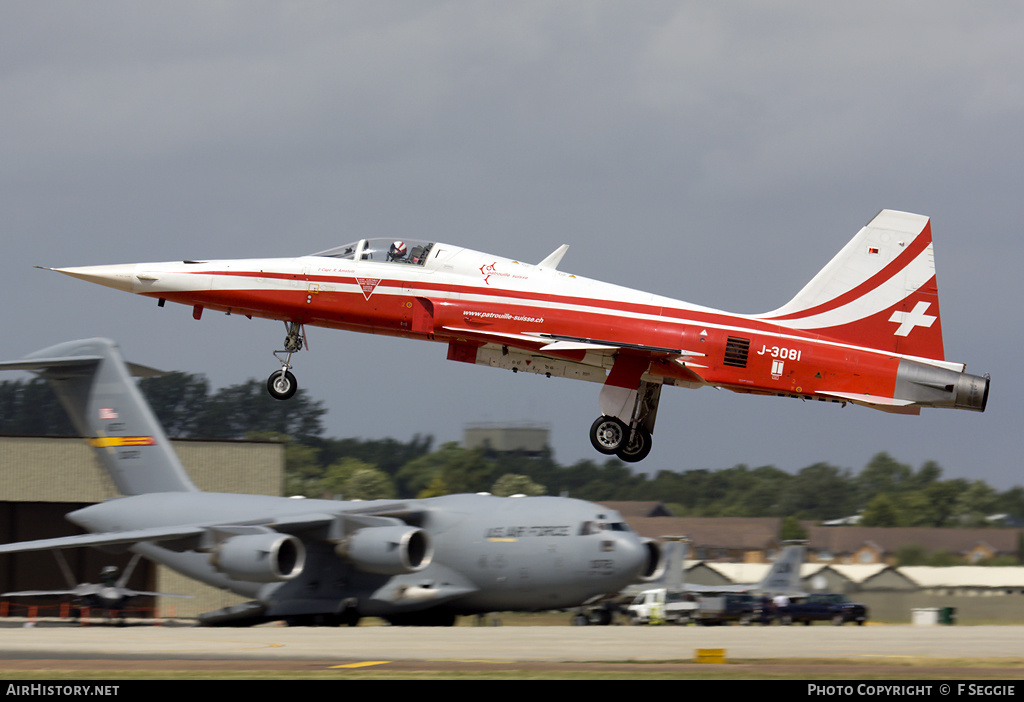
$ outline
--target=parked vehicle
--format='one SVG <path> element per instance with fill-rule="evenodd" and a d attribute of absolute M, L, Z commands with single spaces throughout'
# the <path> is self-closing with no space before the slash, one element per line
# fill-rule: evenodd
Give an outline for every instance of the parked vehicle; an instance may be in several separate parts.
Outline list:
<path fill-rule="evenodd" d="M 748 625 L 755 620 L 758 610 L 757 599 L 751 595 L 743 593 L 725 593 L 725 594 L 701 597 L 695 621 L 702 625 L 717 625 L 735 621 L 742 625 Z"/>
<path fill-rule="evenodd" d="M 641 592 L 627 608 L 633 624 L 667 623 L 686 624 L 693 619 L 700 606 L 691 593 L 669 591 L 665 588 L 657 588 Z"/>
<path fill-rule="evenodd" d="M 833 593 L 817 593 L 809 595 L 799 602 L 792 603 L 774 613 L 774 617 L 782 624 L 789 624 L 799 622 L 809 626 L 813 621 L 829 621 L 833 624 L 839 626 L 847 622 L 855 622 L 861 626 L 868 618 L 868 611 L 864 605 L 849 601 L 844 595 Z"/>

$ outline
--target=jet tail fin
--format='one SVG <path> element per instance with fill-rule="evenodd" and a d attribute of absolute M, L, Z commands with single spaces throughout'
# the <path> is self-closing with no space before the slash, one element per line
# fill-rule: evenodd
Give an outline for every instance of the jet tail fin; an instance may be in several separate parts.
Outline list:
<path fill-rule="evenodd" d="M 689 551 L 689 540 L 685 537 L 663 537 L 666 543 L 665 550 L 666 563 L 665 570 L 665 587 L 670 592 L 682 592 L 684 588 L 684 564 Z"/>
<path fill-rule="evenodd" d="M 0 370 L 27 370 L 35 372 L 50 383 L 79 433 L 86 438 L 121 493 L 127 495 L 161 492 L 197 491 L 173 450 L 158 420 L 131 377 L 133 370 L 146 376 L 157 372 L 149 368 L 126 364 L 114 342 L 104 339 L 89 339 L 62 343 L 36 352 L 18 361 L 0 362 Z"/>
<path fill-rule="evenodd" d="M 840 341 L 910 356 L 943 361 L 944 353 L 930 220 L 925 216 L 883 209 L 789 302 L 777 310 L 758 316 L 791 328 L 810 330 Z"/>
<path fill-rule="evenodd" d="M 757 592 L 784 593 L 790 594 L 800 591 L 800 572 L 804 557 L 804 543 L 786 545 L 772 565 L 765 577 L 756 587 Z"/>

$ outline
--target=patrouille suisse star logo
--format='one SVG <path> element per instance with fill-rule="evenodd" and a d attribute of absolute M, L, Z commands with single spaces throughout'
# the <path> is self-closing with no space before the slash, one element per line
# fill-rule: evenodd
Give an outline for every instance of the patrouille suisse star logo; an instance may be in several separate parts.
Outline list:
<path fill-rule="evenodd" d="M 361 278 L 357 277 L 356 279 L 363 293 L 366 300 L 368 300 L 381 280 L 380 278 Z"/>
<path fill-rule="evenodd" d="M 483 277 L 485 284 L 489 285 L 489 279 L 491 276 L 496 274 L 496 261 L 491 264 L 486 264 L 480 267 L 480 271 Z"/>

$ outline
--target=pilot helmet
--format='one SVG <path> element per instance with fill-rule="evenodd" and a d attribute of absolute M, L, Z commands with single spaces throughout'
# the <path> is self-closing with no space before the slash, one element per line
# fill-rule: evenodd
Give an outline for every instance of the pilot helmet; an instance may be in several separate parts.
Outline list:
<path fill-rule="evenodd" d="M 405 257 L 407 250 L 406 244 L 401 241 L 395 241 L 391 246 L 389 250 L 390 257 L 393 259 L 400 259 Z"/>

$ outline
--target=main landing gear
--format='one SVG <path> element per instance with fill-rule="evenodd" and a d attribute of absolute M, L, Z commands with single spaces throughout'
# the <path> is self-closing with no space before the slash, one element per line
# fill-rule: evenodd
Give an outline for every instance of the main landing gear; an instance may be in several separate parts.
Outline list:
<path fill-rule="evenodd" d="M 278 400 L 286 400 L 292 397 L 298 389 L 296 377 L 289 371 L 292 367 L 290 363 L 292 354 L 296 353 L 302 349 L 305 342 L 305 338 L 303 326 L 296 322 L 286 323 L 287 331 L 284 343 L 285 349 L 273 352 L 275 356 L 281 364 L 281 369 L 271 374 L 267 382 L 267 388 L 270 395 Z M 280 354 L 287 353 L 287 358 L 282 359 Z"/>
<path fill-rule="evenodd" d="M 640 462 L 650 453 L 652 446 L 652 435 L 661 388 L 661 384 L 642 382 L 637 391 L 629 423 L 618 417 L 606 414 L 595 420 L 590 429 L 590 439 L 595 449 L 604 455 L 615 455 L 626 463 Z"/>

